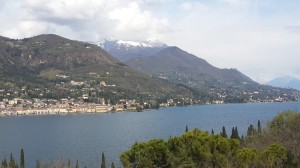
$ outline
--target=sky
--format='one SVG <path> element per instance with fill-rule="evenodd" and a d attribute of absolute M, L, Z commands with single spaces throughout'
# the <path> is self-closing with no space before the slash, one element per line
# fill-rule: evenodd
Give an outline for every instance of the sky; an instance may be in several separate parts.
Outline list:
<path fill-rule="evenodd" d="M 155 38 L 171 46 L 176 46 L 188 52 L 206 60 L 211 64 L 219 68 L 235 68 L 256 81 L 262 83 L 266 82 L 274 78 L 287 75 L 300 78 L 300 0 L 295 0 L 0 0 L 0 35 L 11 38 L 20 39 L 41 34 L 56 34 L 70 39 L 84 41 L 100 41 L 107 38 L 113 37 L 125 40 L 132 40 L 143 41 L 150 38 Z"/>

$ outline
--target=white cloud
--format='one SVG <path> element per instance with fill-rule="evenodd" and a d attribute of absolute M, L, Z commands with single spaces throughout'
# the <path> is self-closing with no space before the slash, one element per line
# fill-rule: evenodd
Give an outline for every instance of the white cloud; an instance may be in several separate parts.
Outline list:
<path fill-rule="evenodd" d="M 140 34 L 140 36 L 145 38 L 153 36 L 158 36 L 162 33 L 164 33 L 170 31 L 171 29 L 169 25 L 168 19 L 164 18 L 158 18 L 154 16 L 151 12 L 151 11 L 141 9 L 138 3 L 133 2 L 124 7 L 115 9 L 110 12 L 109 13 L 109 18 L 115 21 L 116 25 L 115 29 L 118 34 L 124 34 L 132 35 L 133 33 L 138 34 Z"/>
<path fill-rule="evenodd" d="M 77 0 L 73 1 L 67 0 L 50 0 L 52 1 L 44 0 L 24 0 L 22 6 L 27 9 L 28 9 L 32 17 L 33 16 L 37 18 L 35 19 L 47 19 L 51 18 L 64 19 L 69 19 L 88 20 L 93 18 L 97 12 L 99 10 L 104 7 L 106 3 L 105 1 L 101 1 L 91 0 L 89 2 L 82 0 Z"/>

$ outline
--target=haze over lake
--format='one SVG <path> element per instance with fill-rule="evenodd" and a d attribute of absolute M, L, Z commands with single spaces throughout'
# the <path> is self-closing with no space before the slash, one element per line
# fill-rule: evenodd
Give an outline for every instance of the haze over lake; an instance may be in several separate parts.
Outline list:
<path fill-rule="evenodd" d="M 191 129 L 196 128 L 209 131 L 214 128 L 215 133 L 219 133 L 222 126 L 226 127 L 228 136 L 231 134 L 231 128 L 237 126 L 240 134 L 245 134 L 248 126 L 251 124 L 255 125 L 259 119 L 263 126 L 276 115 L 280 112 L 288 110 L 293 110 L 298 111 L 300 108 L 300 102 L 278 103 L 263 103 L 241 104 L 208 105 L 196 106 L 164 108 L 158 110 L 152 110 L 139 113 L 128 112 L 120 113 L 90 114 L 75 115 L 55 116 L 20 116 L 4 117 L 0 118 L 0 158 L 9 158 L 11 151 L 18 161 L 19 157 L 19 150 L 24 147 L 25 155 L 26 167 L 33 167 L 37 159 L 47 161 L 66 159 L 70 159 L 74 162 L 77 158 L 81 166 L 94 167 L 101 164 L 101 153 L 105 152 L 107 163 L 112 161 L 119 165 L 119 154 L 124 151 L 129 149 L 134 142 L 141 141 L 147 141 L 154 138 L 162 138 L 166 139 L 172 136 L 177 136 L 182 134 L 185 130 L 186 124 Z"/>

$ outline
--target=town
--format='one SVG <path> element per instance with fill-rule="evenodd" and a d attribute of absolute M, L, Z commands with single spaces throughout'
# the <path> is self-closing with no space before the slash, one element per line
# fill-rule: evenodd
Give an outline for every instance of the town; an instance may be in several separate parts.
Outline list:
<path fill-rule="evenodd" d="M 70 114 L 93 113 L 121 112 L 128 111 L 141 111 L 149 109 L 157 109 L 161 107 L 178 106 L 183 106 L 195 104 L 212 104 L 235 103 L 264 102 L 285 102 L 298 100 L 287 96 L 288 95 L 274 95 L 274 97 L 260 95 L 259 91 L 251 92 L 245 92 L 233 94 L 229 94 L 225 92 L 218 92 L 212 89 L 209 91 L 210 99 L 205 98 L 202 100 L 194 100 L 188 97 L 159 99 L 149 98 L 143 100 L 129 99 L 112 99 L 100 97 L 102 91 L 109 88 L 111 94 L 117 93 L 114 91 L 115 85 L 109 85 L 102 81 L 97 86 L 99 87 L 92 87 L 85 81 L 82 82 L 70 81 L 66 83 L 61 82 L 57 87 L 65 86 L 64 88 L 70 91 L 69 97 L 65 98 L 50 98 L 47 95 L 54 91 L 50 89 L 44 88 L 45 89 L 24 87 L 12 89 L 0 89 L 0 116 L 32 115 L 63 115 Z M 79 93 L 81 94 L 72 94 L 73 92 Z M 276 91 L 272 92 L 276 94 Z"/>

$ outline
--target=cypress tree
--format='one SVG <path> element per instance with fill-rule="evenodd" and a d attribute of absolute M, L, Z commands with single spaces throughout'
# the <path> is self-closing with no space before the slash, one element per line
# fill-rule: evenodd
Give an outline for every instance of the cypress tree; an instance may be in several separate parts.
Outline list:
<path fill-rule="evenodd" d="M 76 166 L 74 167 L 79 168 L 78 160 L 76 160 Z"/>
<path fill-rule="evenodd" d="M 36 168 L 41 168 L 41 164 L 39 160 L 37 160 L 36 163 Z"/>
<path fill-rule="evenodd" d="M 106 168 L 106 164 L 104 152 L 102 154 L 102 159 L 101 168 Z"/>
<path fill-rule="evenodd" d="M 70 168 L 71 168 L 71 162 L 69 158 L 67 167 Z"/>
<path fill-rule="evenodd" d="M 10 156 L 9 167 L 13 168 L 18 167 L 18 166 L 15 161 L 12 155 L 12 152 Z"/>
<path fill-rule="evenodd" d="M 186 132 L 188 132 L 188 126 L 186 125 L 185 133 Z"/>
<path fill-rule="evenodd" d="M 2 167 L 6 168 L 7 167 L 8 167 L 7 161 L 5 157 L 4 160 L 2 162 Z"/>
<path fill-rule="evenodd" d="M 236 137 L 235 134 L 235 130 L 233 126 L 232 128 L 232 132 L 230 138 L 232 139 Z"/>
<path fill-rule="evenodd" d="M 248 128 L 247 132 L 247 136 L 250 136 L 256 134 L 256 131 L 253 125 L 251 124 Z"/>
<path fill-rule="evenodd" d="M 223 126 L 222 128 L 222 132 L 220 134 L 221 136 L 227 138 L 228 137 L 226 131 L 225 127 Z"/>
<path fill-rule="evenodd" d="M 25 162 L 24 155 L 24 151 L 22 147 L 20 154 L 20 168 L 25 168 Z"/>
<path fill-rule="evenodd" d="M 237 127 L 235 127 L 236 137 L 236 138 L 240 140 L 240 138 Z"/>
<path fill-rule="evenodd" d="M 260 120 L 258 120 L 258 124 L 257 125 L 258 129 L 258 133 L 261 133 L 262 132 L 262 128 L 261 125 Z"/>
<path fill-rule="evenodd" d="M 114 162 L 113 163 L 112 161 L 111 168 L 115 168 Z"/>

